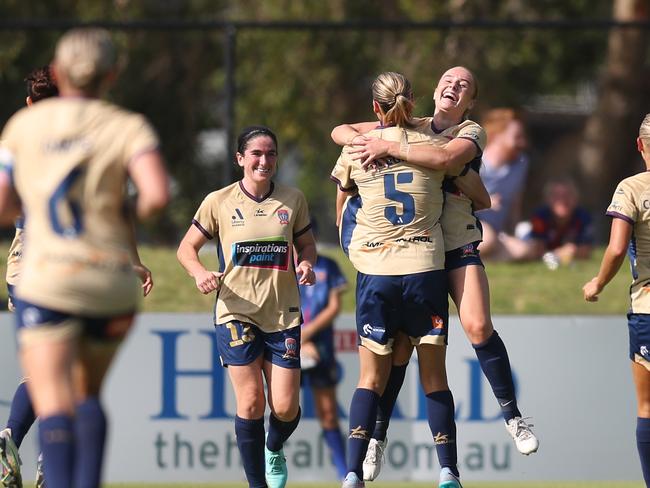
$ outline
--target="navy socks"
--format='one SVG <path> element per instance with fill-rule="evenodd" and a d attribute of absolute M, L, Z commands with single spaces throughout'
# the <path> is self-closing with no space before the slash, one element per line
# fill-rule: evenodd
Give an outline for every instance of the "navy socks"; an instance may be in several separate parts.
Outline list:
<path fill-rule="evenodd" d="M 323 430 L 323 437 L 330 451 L 333 463 L 336 469 L 339 479 L 343 479 L 347 474 L 347 468 L 345 456 L 345 446 L 343 437 L 339 429 L 332 429 L 330 430 Z"/>
<path fill-rule="evenodd" d="M 372 390 L 357 388 L 354 393 L 351 401 L 349 421 L 349 427 L 347 465 L 347 471 L 356 473 L 359 478 L 363 480 L 362 465 L 367 449 L 368 444 L 371 437 L 371 432 L 374 427 L 376 418 L 377 406 L 379 399 L 379 395 Z"/>
<path fill-rule="evenodd" d="M 393 365 L 391 369 L 390 375 L 384 392 L 380 398 L 378 404 L 376 420 L 374 431 L 372 437 L 380 441 L 384 441 L 387 436 L 387 432 L 394 407 L 398 396 L 404 381 L 408 363 L 407 364 L 398 366 Z"/>
<path fill-rule="evenodd" d="M 265 434 L 264 421 L 264 417 L 257 419 L 243 419 L 237 416 L 235 418 L 235 430 L 236 438 L 247 480 L 250 488 L 266 488 L 265 471 L 264 441 Z"/>
<path fill-rule="evenodd" d="M 107 427 L 107 421 L 98 397 L 90 397 L 77 406 L 74 422 L 74 428 L 76 447 L 75 471 L 76 488 L 99 488 L 101 481 L 102 463 L 103 459 Z"/>
<path fill-rule="evenodd" d="M 72 417 L 65 415 L 54 415 L 40 420 L 39 427 L 40 444 L 43 455 L 46 486 L 50 488 L 72 488 L 73 484 L 75 462 L 74 425 Z"/>
<path fill-rule="evenodd" d="M 12 401 L 6 428 L 11 428 L 12 439 L 19 448 L 25 436 L 33 424 L 36 418 L 28 391 L 26 383 L 22 382 L 17 388 Z"/>
<path fill-rule="evenodd" d="M 459 474 L 457 467 L 457 457 L 456 426 L 454 418 L 454 403 L 451 391 L 445 390 L 430 393 L 426 395 L 427 412 L 429 425 L 432 432 L 437 454 L 441 468 L 448 467 L 457 477 Z"/>
<path fill-rule="evenodd" d="M 488 340 L 480 344 L 473 344 L 473 345 L 482 370 L 492 388 L 501 408 L 504 419 L 506 422 L 515 417 L 520 417 L 521 413 L 518 409 L 516 400 L 514 384 L 510 363 L 505 345 L 498 334 L 495 330 Z"/>
<path fill-rule="evenodd" d="M 282 449 L 283 444 L 291 435 L 297 427 L 301 417 L 300 407 L 297 414 L 293 420 L 286 422 L 279 419 L 271 413 L 269 417 L 269 425 L 268 434 L 266 442 L 266 447 L 271 451 L 276 452 Z"/>
<path fill-rule="evenodd" d="M 637 420 L 636 437 L 638 450 L 643 474 L 646 485 L 650 487 L 650 418 L 646 418 L 638 417 Z"/>

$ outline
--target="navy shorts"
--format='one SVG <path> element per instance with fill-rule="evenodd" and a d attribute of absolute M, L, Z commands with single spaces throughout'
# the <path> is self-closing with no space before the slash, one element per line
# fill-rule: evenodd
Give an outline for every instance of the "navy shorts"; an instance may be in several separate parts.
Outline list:
<path fill-rule="evenodd" d="M 629 356 L 632 361 L 636 362 L 640 362 L 650 369 L 650 314 L 642 314 L 628 313 L 629 343 Z"/>
<path fill-rule="evenodd" d="M 441 270 L 397 276 L 367 275 L 359 272 L 357 278 L 356 300 L 357 306 L 356 315 L 357 331 L 361 344 L 378 354 L 388 354 L 392 352 L 392 343 L 398 331 L 402 331 L 411 338 L 411 342 L 415 345 L 427 343 L 439 345 L 447 345 L 448 313 L 448 289 L 446 271 Z"/>
<path fill-rule="evenodd" d="M 301 384 L 305 386 L 310 386 L 316 388 L 324 388 L 336 386 L 340 380 L 341 372 L 337 363 L 334 359 L 327 359 L 329 360 L 319 362 L 312 368 L 302 371 L 301 380 Z"/>
<path fill-rule="evenodd" d="M 272 333 L 263 332 L 260 328 L 253 324 L 237 321 L 231 321 L 224 324 L 215 325 L 218 350 L 222 364 L 225 368 L 229 365 L 240 366 L 252 363 L 263 353 L 264 359 L 276 365 L 289 369 L 300 369 L 300 346 L 301 330 L 300 326 Z"/>
<path fill-rule="evenodd" d="M 480 252 L 478 248 L 480 241 L 476 241 L 445 253 L 445 267 L 446 271 L 450 271 L 456 269 L 467 266 L 474 265 L 484 266 L 484 265 L 480 257 Z"/>
<path fill-rule="evenodd" d="M 106 317 L 94 317 L 82 316 L 54 310 L 36 305 L 14 297 L 15 315 L 16 323 L 20 341 L 24 342 L 22 336 L 36 337 L 40 336 L 44 337 L 63 338 L 78 336 L 87 338 L 100 342 L 112 343 L 121 341 L 126 335 L 130 329 L 134 312 Z"/>

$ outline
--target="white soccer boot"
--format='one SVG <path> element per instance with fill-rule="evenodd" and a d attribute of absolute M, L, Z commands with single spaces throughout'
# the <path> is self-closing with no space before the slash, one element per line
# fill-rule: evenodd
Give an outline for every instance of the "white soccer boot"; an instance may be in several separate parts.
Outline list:
<path fill-rule="evenodd" d="M 525 418 L 519 417 L 515 417 L 507 422 L 506 423 L 506 428 L 514 441 L 517 449 L 521 454 L 528 455 L 537 451 L 539 446 L 539 441 L 531 429 L 534 424 L 528 424 Z"/>
<path fill-rule="evenodd" d="M 363 472 L 363 481 L 373 481 L 379 476 L 384 460 L 385 450 L 389 440 L 380 441 L 371 437 L 362 466 Z"/>
<path fill-rule="evenodd" d="M 447 467 L 441 469 L 439 480 L 439 488 L 462 488 L 459 477 L 455 476 L 453 472 Z"/>

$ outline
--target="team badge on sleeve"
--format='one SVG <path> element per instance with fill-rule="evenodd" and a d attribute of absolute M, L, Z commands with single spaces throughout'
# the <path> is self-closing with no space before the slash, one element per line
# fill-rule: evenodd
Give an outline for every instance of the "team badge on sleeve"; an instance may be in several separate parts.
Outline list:
<path fill-rule="evenodd" d="M 289 222 L 289 214 L 288 210 L 284 209 L 280 209 L 277 211 L 277 215 L 281 224 L 286 226 Z"/>

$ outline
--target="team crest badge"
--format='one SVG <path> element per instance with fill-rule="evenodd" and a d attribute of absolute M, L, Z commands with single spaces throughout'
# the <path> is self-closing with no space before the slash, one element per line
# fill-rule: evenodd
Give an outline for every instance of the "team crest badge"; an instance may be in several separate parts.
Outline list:
<path fill-rule="evenodd" d="M 435 315 L 431 317 L 432 323 L 434 329 L 443 329 L 444 327 L 444 320 L 439 316 Z"/>
<path fill-rule="evenodd" d="M 277 212 L 278 219 L 279 217 L 280 224 L 285 225 L 289 223 L 289 214 L 288 210 L 284 209 L 279 209 Z"/>
<path fill-rule="evenodd" d="M 285 354 L 283 355 L 283 359 L 297 359 L 297 343 L 296 339 L 292 338 L 285 338 Z"/>

